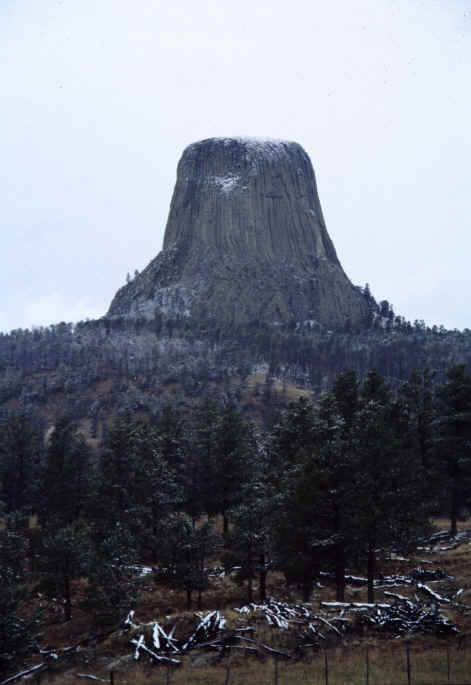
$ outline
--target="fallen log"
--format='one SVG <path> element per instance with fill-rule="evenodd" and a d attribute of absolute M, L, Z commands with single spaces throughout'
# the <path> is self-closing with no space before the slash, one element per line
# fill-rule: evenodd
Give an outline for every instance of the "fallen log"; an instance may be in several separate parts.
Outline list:
<path fill-rule="evenodd" d="M 389 604 L 371 603 L 363 603 L 353 602 L 349 603 L 345 602 L 320 602 L 320 607 L 337 608 L 384 608 L 388 608 L 392 605 Z"/>
<path fill-rule="evenodd" d="M 442 596 L 435 592 L 430 588 L 426 585 L 419 582 L 417 585 L 417 588 L 422 591 L 433 599 L 438 602 L 451 603 L 451 600 Z"/>
<path fill-rule="evenodd" d="M 293 660 L 294 658 L 293 656 L 279 650 L 274 649 L 262 643 L 261 646 L 264 649 L 269 653 L 277 657 L 280 657 L 286 659 Z"/>
<path fill-rule="evenodd" d="M 339 630 L 328 621 L 324 618 L 320 616 L 317 618 L 340 636 L 341 634 Z"/>
<path fill-rule="evenodd" d="M 144 642 L 144 635 L 140 636 L 139 640 L 132 639 L 130 642 L 136 646 L 135 659 L 138 660 L 140 655 L 139 654 L 139 650 L 142 650 L 148 654 L 157 661 L 162 662 L 170 663 L 178 666 L 181 662 L 178 660 L 161 655 L 157 654 L 146 646 Z"/>
<path fill-rule="evenodd" d="M 89 679 L 97 681 L 106 682 L 107 682 L 105 679 L 89 674 L 85 674 L 77 673 L 75 677 Z"/>
<path fill-rule="evenodd" d="M 0 685 L 7 685 L 14 682 L 22 677 L 29 676 L 34 673 L 38 674 L 47 668 L 47 664 L 43 663 L 34 666 L 28 669 L 22 671 L 0 682 Z"/>

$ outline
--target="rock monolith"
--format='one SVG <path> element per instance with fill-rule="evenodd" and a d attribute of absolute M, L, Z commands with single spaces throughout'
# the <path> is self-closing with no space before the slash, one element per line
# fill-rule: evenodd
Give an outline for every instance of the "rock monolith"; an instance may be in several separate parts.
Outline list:
<path fill-rule="evenodd" d="M 118 291 L 111 304 L 108 316 L 132 316 L 150 319 L 159 314 L 173 318 L 190 317 L 209 319 L 230 327 L 261 321 L 273 325 L 308 321 L 326 328 L 359 327 L 368 319 L 368 304 L 360 289 L 352 285 L 342 268 L 326 228 L 318 196 L 314 172 L 309 157 L 299 144 L 287 141 L 250 138 L 212 138 L 195 143 L 186 148 L 178 165 L 177 176 L 162 250 L 139 275 Z"/>

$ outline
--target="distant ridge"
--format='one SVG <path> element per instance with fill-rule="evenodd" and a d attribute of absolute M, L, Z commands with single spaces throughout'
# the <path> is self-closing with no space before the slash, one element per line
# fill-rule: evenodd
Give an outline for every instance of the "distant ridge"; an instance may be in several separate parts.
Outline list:
<path fill-rule="evenodd" d="M 262 321 L 270 325 L 309 321 L 326 328 L 363 327 L 368 319 L 368 302 L 360 291 L 352 285 L 342 269 L 324 222 L 311 161 L 301 146 L 294 142 L 261 138 L 213 138 L 194 143 L 186 148 L 178 165 L 177 177 L 164 238 L 163 250 L 137 277 L 118 291 L 111 304 L 108 316 L 143 317 L 149 320 L 159 315 L 173 318 L 190 317 L 213 320 L 230 327 Z"/>

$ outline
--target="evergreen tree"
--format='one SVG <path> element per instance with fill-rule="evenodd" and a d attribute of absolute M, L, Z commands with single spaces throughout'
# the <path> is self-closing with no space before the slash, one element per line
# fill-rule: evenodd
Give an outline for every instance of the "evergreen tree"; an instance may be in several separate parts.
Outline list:
<path fill-rule="evenodd" d="M 355 461 L 357 506 L 354 521 L 358 537 L 358 550 L 367 559 L 368 601 L 374 602 L 374 580 L 376 572 L 376 549 L 392 549 L 405 552 L 411 549 L 418 537 L 427 529 L 429 509 L 423 490 L 424 476 L 420 456 L 413 451 L 405 449 L 404 438 L 408 431 L 407 415 L 400 403 L 394 401 L 390 390 L 381 375 L 374 370 L 368 374 L 363 385 L 355 435 L 356 457 Z"/>
<path fill-rule="evenodd" d="M 321 529 L 318 504 L 319 476 L 315 469 L 315 463 L 311 460 L 286 485 L 283 493 L 282 502 L 276 522 L 274 534 L 275 542 L 276 566 L 283 571 L 288 582 L 299 584 L 302 590 L 303 601 L 309 601 L 314 581 L 318 576 L 325 559 L 323 554 L 326 544 L 331 546 L 331 539 L 326 540 L 325 531 Z"/>
<path fill-rule="evenodd" d="M 86 610 L 91 612 L 97 625 L 102 626 L 112 625 L 125 618 L 126 614 L 137 605 L 139 598 L 139 570 L 136 566 L 137 552 L 134 538 L 122 523 L 117 521 L 110 528 L 102 539 L 94 545 L 90 558 L 88 575 L 89 583 L 83 605 Z"/>
<path fill-rule="evenodd" d="M 135 472 L 133 491 L 134 506 L 131 508 L 134 514 L 129 525 L 140 550 L 143 554 L 150 554 L 154 563 L 156 562 L 159 548 L 167 535 L 167 527 L 169 516 L 175 511 L 177 506 L 182 500 L 182 494 L 180 489 L 177 485 L 175 474 L 161 455 L 160 451 L 161 443 L 155 430 L 148 426 L 142 425 L 137 442 L 137 454 L 134 466 Z"/>
<path fill-rule="evenodd" d="M 212 516 L 218 513 L 217 493 L 215 487 L 217 480 L 217 429 L 220 418 L 220 404 L 212 398 L 206 397 L 196 408 L 193 419 L 190 450 L 185 471 L 185 511 L 195 520 L 203 511 Z"/>
<path fill-rule="evenodd" d="M 43 449 L 43 423 L 34 413 L 21 410 L 7 412 L 0 420 L 0 496 L 4 503 L 8 513 L 27 509 L 31 510 L 35 508 L 37 497 L 37 484 Z"/>
<path fill-rule="evenodd" d="M 231 510 L 231 529 L 225 534 L 225 550 L 223 558 L 225 566 L 229 568 L 233 566 L 239 566 L 236 577 L 236 582 L 242 582 L 247 581 L 247 596 L 248 602 L 253 602 L 253 583 L 257 576 L 259 580 L 259 599 L 262 603 L 266 598 L 266 582 L 268 570 L 271 562 L 271 541 L 276 503 L 274 499 L 268 496 L 267 486 L 261 481 L 256 481 L 246 485 L 242 502 Z"/>
<path fill-rule="evenodd" d="M 132 536 L 140 553 L 155 560 L 156 552 L 165 533 L 166 517 L 173 512 L 182 499 L 182 495 L 177 485 L 175 475 L 161 455 L 162 440 L 157 428 L 136 420 L 127 412 L 115 420 L 107 440 L 102 456 L 97 493 L 93 506 L 93 537 L 98 541 L 107 534 L 107 530 L 119 521 Z"/>
<path fill-rule="evenodd" d="M 286 411 L 278 417 L 270 434 L 267 449 L 267 457 L 271 474 L 272 487 L 279 491 L 284 488 L 284 480 L 288 477 L 291 470 L 296 470 L 298 465 L 303 462 L 306 454 L 311 454 L 315 444 L 315 413 L 312 403 L 302 396 L 298 401 L 290 403 Z"/>
<path fill-rule="evenodd" d="M 435 374 L 426 368 L 421 372 L 414 370 L 407 381 L 400 389 L 400 397 L 404 404 L 408 415 L 409 430 L 408 435 L 412 448 L 419 453 L 422 464 L 427 473 L 429 482 L 433 480 L 435 466 L 434 460 L 435 427 L 437 410 L 435 401 L 434 384 Z"/>
<path fill-rule="evenodd" d="M 86 574 L 90 555 L 90 544 L 88 531 L 82 522 L 76 522 L 61 528 L 57 528 L 55 522 L 43 531 L 38 563 L 40 578 L 39 588 L 50 598 L 55 597 L 60 599 L 63 605 L 64 617 L 66 621 L 70 620 L 72 615 L 72 581 Z"/>
<path fill-rule="evenodd" d="M 352 552 L 356 545 L 356 530 L 353 523 L 357 504 L 357 496 L 355 480 L 353 476 L 356 466 L 354 433 L 357 415 L 358 397 L 358 386 L 355 374 L 348 372 L 338 377 L 333 389 L 333 393 L 325 395 L 319 407 L 317 426 L 317 439 L 316 450 L 312 456 L 315 466 L 314 473 L 318 480 L 317 505 L 319 512 L 319 521 L 325 533 L 326 552 L 330 553 L 334 565 L 337 591 L 337 601 L 344 601 L 346 564 L 351 560 Z"/>
<path fill-rule="evenodd" d="M 313 458 L 316 444 L 315 415 L 312 404 L 302 397 L 296 402 L 289 405 L 288 409 L 275 425 L 268 447 L 268 461 L 272 470 L 269 485 L 279 498 L 278 514 L 275 519 L 274 540 L 277 567 L 283 570 L 288 582 L 295 582 L 301 585 L 304 601 L 308 601 L 314 580 L 320 571 L 325 538 L 320 525 L 318 501 L 319 481 L 316 462 Z"/>
<path fill-rule="evenodd" d="M 216 429 L 213 475 L 215 480 L 212 484 L 215 494 L 213 501 L 215 511 L 223 516 L 223 532 L 228 533 L 228 514 L 230 509 L 240 503 L 244 485 L 251 479 L 251 469 L 255 455 L 255 445 L 248 426 L 241 414 L 230 401 L 222 410 Z"/>
<path fill-rule="evenodd" d="M 439 408 L 437 448 L 445 489 L 448 496 L 448 502 L 450 522 L 450 535 L 456 535 L 460 503 L 466 486 L 471 482 L 471 377 L 466 371 L 466 366 L 462 364 L 451 366 L 447 373 L 448 381 L 438 392 Z"/>
<path fill-rule="evenodd" d="M 46 455 L 46 461 L 41 481 L 42 517 L 43 521 L 56 520 L 56 526 L 67 525 L 78 519 L 83 512 L 88 495 L 90 458 L 91 452 L 83 437 L 78 431 L 76 424 L 68 417 L 61 417 L 57 422 L 49 438 Z"/>
<path fill-rule="evenodd" d="M 336 409 L 341 418 L 343 419 L 344 425 L 343 433 L 351 434 L 356 416 L 359 406 L 359 384 L 355 371 L 349 370 L 338 375 L 333 385 L 332 392 L 335 399 Z"/>
<path fill-rule="evenodd" d="M 198 607 L 201 608 L 202 592 L 208 587 L 208 575 L 205 569 L 205 565 L 208 560 L 214 558 L 221 549 L 221 538 L 214 531 L 212 524 L 207 522 L 196 529 L 184 515 L 175 515 L 168 527 L 167 535 L 161 546 L 159 560 L 160 564 L 155 576 L 157 581 L 182 589 L 186 592 L 187 600 L 187 610 L 191 609 L 193 592 L 198 590 Z"/>
<path fill-rule="evenodd" d="M 40 611 L 31 612 L 26 610 L 26 603 L 29 597 L 29 591 L 28 584 L 30 579 L 26 569 L 26 552 L 28 543 L 25 533 L 26 522 L 18 518 L 9 517 L 5 521 L 5 529 L 0 534 L 0 677 L 7 676 L 9 672 L 22 667 L 35 650 L 39 649 Z"/>
<path fill-rule="evenodd" d="M 352 472 L 354 461 L 352 432 L 354 428 L 353 414 L 347 423 L 342 416 L 334 394 L 327 394 L 322 399 L 317 415 L 312 412 L 309 432 L 312 442 L 310 449 L 304 448 L 301 452 L 296 466 L 287 472 L 283 483 L 281 515 L 277 531 L 277 547 L 278 563 L 288 577 L 301 584 L 305 601 L 309 598 L 313 582 L 322 567 L 334 567 L 338 601 L 344 601 L 345 568 L 355 544 L 355 529 L 352 518 L 356 505 L 356 490 Z M 342 384 L 351 391 L 356 384 L 356 379 L 343 377 L 335 388 L 340 397 Z"/>
<path fill-rule="evenodd" d="M 180 412 L 170 405 L 166 405 L 163 409 L 155 424 L 157 447 L 160 455 L 175 473 L 180 484 L 182 481 L 188 449 L 188 442 L 186 433 L 184 420 Z"/>
<path fill-rule="evenodd" d="M 98 478 L 97 495 L 93 503 L 94 534 L 99 540 L 106 536 L 106 531 L 118 521 L 128 528 L 135 515 L 136 502 L 134 497 L 136 476 L 138 472 L 139 454 L 139 443 L 141 436 L 141 426 L 132 416 L 129 411 L 116 417 L 110 430 L 101 455 Z"/>

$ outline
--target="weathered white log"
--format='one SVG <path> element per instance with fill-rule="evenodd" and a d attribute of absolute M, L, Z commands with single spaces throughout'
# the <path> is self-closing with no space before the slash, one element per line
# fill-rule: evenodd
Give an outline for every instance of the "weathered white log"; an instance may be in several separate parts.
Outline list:
<path fill-rule="evenodd" d="M 339 630 L 328 621 L 321 616 L 320 615 L 316 617 L 320 620 L 320 621 L 326 625 L 340 636 L 341 634 Z"/>
<path fill-rule="evenodd" d="M 38 673 L 46 668 L 46 664 L 41 663 L 7 678 L 7 679 L 1 681 L 0 685 L 7 685 L 8 683 L 12 683 L 18 679 L 33 673 Z"/>
<path fill-rule="evenodd" d="M 409 598 L 403 595 L 397 594 L 399 593 L 394 593 L 385 591 L 384 594 L 386 596 L 401 600 L 401 601 L 410 602 Z"/>
<path fill-rule="evenodd" d="M 180 661 L 172 658 L 156 654 L 156 653 L 147 647 L 144 643 L 144 637 L 142 634 L 138 641 L 134 639 L 130 642 L 136 646 L 135 659 L 138 660 L 139 658 L 139 650 L 142 650 L 148 654 L 157 661 L 175 664 L 176 665 L 180 664 Z"/>
<path fill-rule="evenodd" d="M 104 679 L 90 674 L 82 674 L 78 673 L 77 672 L 76 677 L 89 679 L 97 681 L 106 682 L 108 682 Z"/>
<path fill-rule="evenodd" d="M 289 659 L 293 659 L 294 657 L 293 656 L 275 649 L 271 648 L 268 646 L 262 643 L 261 646 L 264 649 L 268 652 L 277 656 L 281 656 L 283 658 Z"/>
<path fill-rule="evenodd" d="M 330 608 L 390 608 L 391 606 L 390 604 L 372 603 L 359 603 L 353 602 L 349 603 L 345 602 L 321 602 L 319 606 Z"/>
<path fill-rule="evenodd" d="M 426 585 L 421 583 L 417 584 L 418 589 L 420 589 L 433 598 L 434 600 L 439 602 L 450 603 L 451 601 L 450 599 L 443 597 L 437 593 L 436 593 Z"/>

